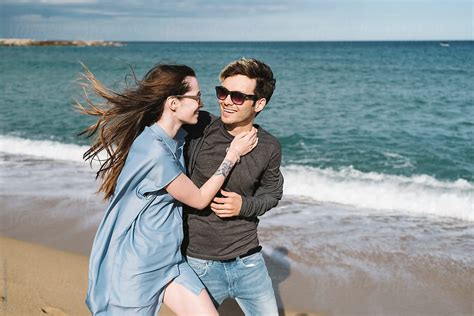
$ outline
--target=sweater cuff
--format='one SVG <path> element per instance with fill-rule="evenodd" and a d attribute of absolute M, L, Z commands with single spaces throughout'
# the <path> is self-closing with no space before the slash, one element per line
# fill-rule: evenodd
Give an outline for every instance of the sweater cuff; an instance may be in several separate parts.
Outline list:
<path fill-rule="evenodd" d="M 247 197 L 241 195 L 242 201 L 241 210 L 240 208 L 239 216 L 244 217 L 250 217 L 251 213 L 251 203 Z"/>

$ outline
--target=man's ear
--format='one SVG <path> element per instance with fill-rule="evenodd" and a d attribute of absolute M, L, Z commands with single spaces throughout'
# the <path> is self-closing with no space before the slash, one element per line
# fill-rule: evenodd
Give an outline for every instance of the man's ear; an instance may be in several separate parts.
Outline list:
<path fill-rule="evenodd" d="M 254 108 L 254 111 L 257 113 L 263 110 L 267 102 L 265 98 L 260 98 L 262 99 L 257 100 Z"/>

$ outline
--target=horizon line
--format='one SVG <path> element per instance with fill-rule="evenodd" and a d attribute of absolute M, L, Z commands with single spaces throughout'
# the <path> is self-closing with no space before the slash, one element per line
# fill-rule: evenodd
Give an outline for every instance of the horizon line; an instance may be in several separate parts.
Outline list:
<path fill-rule="evenodd" d="M 356 39 L 318 40 L 232 40 L 162 40 L 124 40 L 102 39 L 41 39 L 17 37 L 2 37 L 0 40 L 21 40 L 44 41 L 102 41 L 136 43 L 154 43 L 158 42 L 179 43 L 234 43 L 238 42 L 249 43 L 258 43 L 262 42 L 273 43 L 298 42 L 302 43 L 307 42 L 307 43 L 314 42 L 473 42 L 474 39 L 364 39 L 366 40 Z"/>

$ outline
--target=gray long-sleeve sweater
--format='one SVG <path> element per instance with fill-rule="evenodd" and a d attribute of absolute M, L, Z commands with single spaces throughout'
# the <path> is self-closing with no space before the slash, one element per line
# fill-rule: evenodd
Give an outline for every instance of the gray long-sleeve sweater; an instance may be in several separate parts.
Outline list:
<path fill-rule="evenodd" d="M 240 216 L 226 219 L 217 217 L 209 207 L 200 211 L 185 206 L 185 240 L 183 248 L 187 255 L 197 258 L 215 260 L 224 260 L 236 257 L 259 245 L 257 233 L 258 217 L 278 204 L 283 192 L 283 177 L 280 171 L 281 155 L 281 147 L 276 138 L 257 125 L 259 142 L 257 147 L 248 154 L 242 157 L 240 162 L 233 169 L 224 184 L 223 189 L 227 191 L 236 192 L 242 196 L 242 205 Z M 198 187 L 202 186 L 214 173 L 226 155 L 226 149 L 231 143 L 233 136 L 227 132 L 221 120 L 201 110 L 198 124 L 186 127 L 188 132 L 187 141 L 184 152 L 189 176 Z"/>

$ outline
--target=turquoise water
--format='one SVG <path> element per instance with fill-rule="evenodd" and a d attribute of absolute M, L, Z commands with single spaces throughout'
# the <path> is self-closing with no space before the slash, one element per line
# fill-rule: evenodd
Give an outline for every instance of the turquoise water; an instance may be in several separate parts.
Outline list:
<path fill-rule="evenodd" d="M 454 42 L 448 49 L 435 42 L 385 42 L 379 43 L 129 43 L 123 47 L 65 47 L 1 48 L 0 70 L 2 93 L 0 97 L 1 115 L 1 134 L 31 139 L 51 139 L 67 143 L 86 144 L 85 140 L 77 138 L 76 134 L 88 123 L 87 119 L 72 112 L 71 98 L 78 95 L 79 88 L 74 83 L 81 69 L 79 61 L 84 62 L 100 79 L 112 86 L 120 82 L 128 71 L 127 64 L 132 65 L 140 76 L 157 61 L 172 61 L 188 64 L 197 70 L 207 109 L 217 113 L 216 101 L 212 93 L 220 69 L 230 61 L 243 56 L 259 57 L 273 67 L 277 80 L 277 88 L 272 101 L 257 121 L 281 139 L 284 150 L 284 163 L 337 168 L 352 166 L 358 170 L 400 175 L 427 174 L 439 179 L 454 180 L 461 178 L 474 182 L 473 139 L 474 44 L 470 42 Z"/>
<path fill-rule="evenodd" d="M 106 85 L 120 89 L 131 64 L 140 78 L 155 62 L 175 62 L 188 64 L 196 70 L 207 110 L 218 114 L 217 103 L 213 91 L 220 70 L 229 62 L 243 56 L 260 58 L 273 68 L 277 81 L 276 91 L 269 105 L 256 121 L 278 137 L 283 147 L 283 165 L 288 168 L 289 179 L 295 178 L 294 194 L 300 194 L 324 201 L 362 205 L 360 201 L 337 197 L 348 190 L 341 186 L 326 195 L 309 191 L 319 184 L 324 187 L 334 181 L 341 185 L 350 182 L 351 189 L 366 185 L 363 199 L 373 199 L 372 208 L 388 203 L 371 198 L 372 186 L 385 185 L 383 194 L 398 196 L 400 200 L 389 204 L 401 205 L 406 197 L 400 197 L 404 187 L 417 186 L 413 192 L 421 193 L 441 209 L 453 204 L 472 215 L 472 194 L 474 186 L 473 138 L 474 124 L 474 42 L 452 42 L 450 47 L 441 47 L 438 42 L 388 42 L 284 43 L 128 43 L 122 47 L 1 47 L 0 72 L 0 115 L 0 131 L 5 151 L 5 139 L 15 147 L 25 140 L 41 141 L 46 140 L 61 144 L 86 145 L 88 141 L 76 135 L 92 121 L 73 111 L 72 99 L 81 95 L 76 81 L 83 61 Z M 442 193 L 452 194 L 454 201 L 431 200 Z M 57 150 L 55 158 L 61 159 L 66 150 Z M 420 206 L 412 201 L 412 209 Z M 394 184 L 398 189 L 389 191 Z"/>

